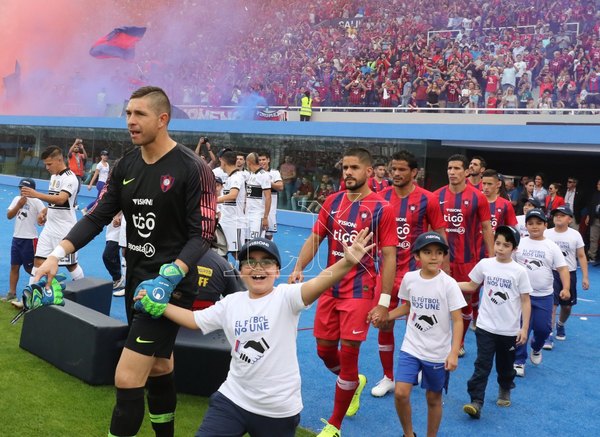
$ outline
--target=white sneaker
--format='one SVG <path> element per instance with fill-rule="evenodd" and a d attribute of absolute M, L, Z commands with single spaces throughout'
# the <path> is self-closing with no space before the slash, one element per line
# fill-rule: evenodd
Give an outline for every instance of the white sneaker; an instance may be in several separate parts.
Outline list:
<path fill-rule="evenodd" d="M 514 368 L 516 372 L 516 376 L 520 377 L 524 377 L 525 375 L 525 364 L 514 364 Z"/>
<path fill-rule="evenodd" d="M 122 277 L 116 281 L 113 281 L 113 290 L 119 290 L 124 288 L 125 286 L 125 278 L 124 276 L 120 276 Z"/>
<path fill-rule="evenodd" d="M 23 309 L 24 306 L 22 301 L 16 299 L 9 302 L 14 306 L 12 307 L 14 307 L 18 309 Z"/>
<path fill-rule="evenodd" d="M 535 365 L 539 365 L 542 361 L 542 351 L 533 351 L 533 349 L 530 358 L 531 362 Z"/>
<path fill-rule="evenodd" d="M 125 295 L 125 290 L 123 287 L 123 289 L 116 291 L 113 292 L 113 296 L 117 297 L 121 297 Z"/>
<path fill-rule="evenodd" d="M 395 387 L 395 383 L 386 376 L 385 376 L 371 389 L 371 395 L 375 397 L 381 397 L 385 396 L 388 392 L 393 392 Z"/>

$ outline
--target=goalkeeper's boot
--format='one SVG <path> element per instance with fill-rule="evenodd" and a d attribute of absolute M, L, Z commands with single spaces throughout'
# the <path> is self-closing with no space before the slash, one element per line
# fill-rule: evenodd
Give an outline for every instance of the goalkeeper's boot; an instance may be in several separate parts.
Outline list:
<path fill-rule="evenodd" d="M 359 383 L 356 389 L 350 404 L 346 413 L 346 416 L 354 416 L 358 411 L 360 407 L 360 397 L 363 390 L 366 384 L 367 380 L 366 375 L 359 374 Z"/>

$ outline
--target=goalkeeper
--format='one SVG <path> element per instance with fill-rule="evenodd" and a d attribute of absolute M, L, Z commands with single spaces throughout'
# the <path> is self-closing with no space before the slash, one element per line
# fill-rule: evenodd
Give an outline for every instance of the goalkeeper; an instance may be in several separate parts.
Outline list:
<path fill-rule="evenodd" d="M 249 291 L 229 294 L 213 306 L 201 311 L 191 311 L 168 303 L 169 295 L 153 292 L 140 285 L 135 307 L 157 317 L 162 315 L 187 328 L 201 330 L 203 335 L 222 328 L 232 348 L 230 369 L 226 380 L 210 399 L 209 408 L 197 433 L 196 437 L 241 436 L 247 432 L 252 436 L 294 437 L 302 407 L 300 375 L 296 351 L 297 327 L 301 311 L 307 308 L 327 289 L 342 279 L 374 246 L 371 242 L 372 236 L 366 228 L 359 232 L 350 247 L 344 247 L 344 258 L 305 283 L 273 285 L 280 274 L 281 262 L 279 252 L 274 242 L 263 238 L 252 239 L 239 252 L 240 273 Z"/>
<path fill-rule="evenodd" d="M 162 89 L 155 87 L 143 87 L 133 92 L 126 109 L 127 125 L 133 144 L 139 146 L 124 155 L 114 167 L 96 206 L 77 223 L 37 271 L 34 281 L 46 274 L 51 281 L 57 270 L 57 260 L 88 244 L 122 209 L 127 225 L 126 278 L 125 301 L 130 330 L 115 373 L 116 399 L 108 436 L 133 436 L 137 434 L 144 418 L 146 394 L 150 420 L 156 436 L 173 437 L 176 403 L 176 394 L 173 375 L 174 366 L 172 353 L 179 326 L 167 319 L 156 319 L 132 308 L 134 291 L 143 283 L 143 288 L 154 295 L 168 295 L 172 304 L 185 308 L 191 308 L 198 290 L 197 262 L 209 248 L 215 231 L 215 211 L 214 176 L 206 164 L 189 149 L 170 138 L 167 128 L 171 113 L 171 106 L 168 98 Z"/>

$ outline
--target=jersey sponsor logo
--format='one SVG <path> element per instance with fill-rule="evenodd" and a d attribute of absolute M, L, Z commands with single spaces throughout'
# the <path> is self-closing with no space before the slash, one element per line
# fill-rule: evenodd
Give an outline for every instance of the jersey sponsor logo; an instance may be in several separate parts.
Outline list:
<path fill-rule="evenodd" d="M 154 340 L 145 340 L 140 337 L 142 336 L 138 336 L 135 341 L 140 344 L 149 344 L 154 343 Z"/>
<path fill-rule="evenodd" d="M 153 245 L 150 243 L 146 243 L 143 245 L 137 245 L 130 243 L 128 243 L 127 248 L 129 250 L 142 253 L 147 257 L 149 258 L 153 257 L 155 253 L 155 249 Z"/>
<path fill-rule="evenodd" d="M 161 190 L 165 193 L 169 190 L 170 190 L 174 183 L 174 177 L 173 177 L 169 175 L 162 175 L 160 181 Z"/>
<path fill-rule="evenodd" d="M 352 243 L 356 237 L 358 233 L 358 231 L 354 230 L 350 232 L 345 232 L 341 230 L 335 230 L 333 233 L 333 239 L 337 241 L 339 241 L 343 243 Z"/>
<path fill-rule="evenodd" d="M 156 224 L 156 216 L 154 212 L 150 212 L 144 215 L 142 214 L 133 214 L 132 217 L 133 224 L 137 231 L 140 236 L 144 238 L 149 238 Z"/>
<path fill-rule="evenodd" d="M 450 208 L 445 210 L 448 212 L 443 214 L 444 221 L 448 224 L 446 232 L 452 232 L 460 234 L 464 234 L 466 229 L 460 225 L 464 222 L 464 218 L 461 209 L 454 208 L 450 209 Z"/>
<path fill-rule="evenodd" d="M 356 223 L 351 222 L 343 220 L 338 220 L 338 223 L 343 226 L 347 226 L 349 227 L 356 228 Z"/>
<path fill-rule="evenodd" d="M 136 179 L 134 178 L 130 178 L 132 179 L 123 179 L 122 183 L 124 186 L 129 184 L 130 183 Z"/>
<path fill-rule="evenodd" d="M 153 199 L 132 199 L 132 200 L 135 205 L 142 206 L 152 206 L 153 204 Z"/>

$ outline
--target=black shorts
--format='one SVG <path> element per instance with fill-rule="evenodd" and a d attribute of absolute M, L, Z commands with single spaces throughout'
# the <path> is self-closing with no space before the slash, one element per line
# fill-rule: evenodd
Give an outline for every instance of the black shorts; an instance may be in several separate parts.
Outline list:
<path fill-rule="evenodd" d="M 128 288 L 126 295 L 126 305 L 130 327 L 125 347 L 131 350 L 147 356 L 153 356 L 159 358 L 170 358 L 172 353 L 179 328 L 179 325 L 164 317 L 156 318 L 144 313 L 133 310 L 133 296 L 135 288 Z M 173 292 L 170 303 L 190 310 L 195 298 L 194 294 L 183 292 L 177 289 Z M 139 281 L 132 281 L 136 288 Z"/>
<path fill-rule="evenodd" d="M 562 284 L 559 273 L 557 271 L 553 271 L 554 280 L 553 284 L 554 294 L 554 305 L 569 306 L 573 306 L 577 304 L 577 280 L 576 271 L 570 271 L 570 299 L 566 300 L 560 299 L 559 295 L 562 288 Z"/>

